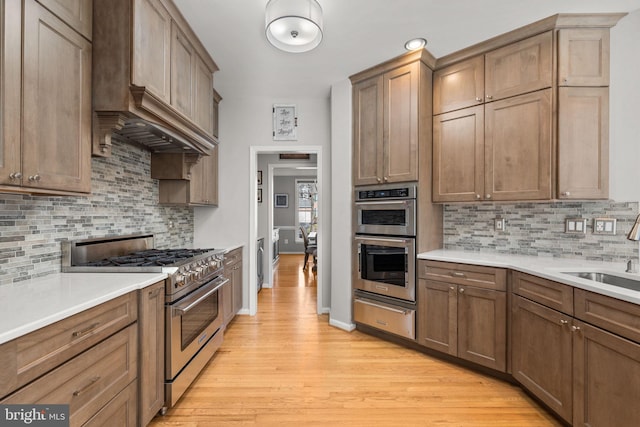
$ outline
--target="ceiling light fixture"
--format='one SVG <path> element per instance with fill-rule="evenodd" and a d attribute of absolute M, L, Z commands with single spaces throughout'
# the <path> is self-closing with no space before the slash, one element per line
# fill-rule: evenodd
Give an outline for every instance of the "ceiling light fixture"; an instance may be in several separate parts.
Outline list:
<path fill-rule="evenodd" d="M 265 21 L 265 28 L 267 40 L 275 47 L 286 52 L 297 53 L 305 52 L 313 49 L 319 45 L 323 37 L 323 29 L 322 8 L 316 0 L 269 0 L 266 6 Z"/>
<path fill-rule="evenodd" d="M 427 40 L 423 38 L 415 38 L 406 42 L 404 46 L 406 50 L 412 51 L 421 49 L 425 47 L 427 43 Z"/>

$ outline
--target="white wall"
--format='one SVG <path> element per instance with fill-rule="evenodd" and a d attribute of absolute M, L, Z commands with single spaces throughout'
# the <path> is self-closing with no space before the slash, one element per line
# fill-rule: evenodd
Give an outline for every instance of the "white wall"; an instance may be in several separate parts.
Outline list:
<path fill-rule="evenodd" d="M 255 242 L 249 242 L 250 228 L 257 224 L 250 224 L 250 199 L 257 197 L 249 190 L 257 188 L 254 177 L 250 173 L 250 147 L 293 147 L 306 146 L 321 147 L 324 156 L 323 169 L 324 185 L 330 190 L 330 113 L 329 98 L 317 99 L 302 99 L 236 98 L 230 96 L 220 103 L 219 194 L 219 208 L 195 208 L 194 247 L 228 247 L 236 245 L 244 245 L 243 258 L 243 313 L 249 309 L 249 279 L 254 280 L 255 270 L 254 254 Z M 298 119 L 298 141 L 272 141 L 272 108 L 273 104 L 296 104 Z M 320 206 L 323 231 L 326 235 L 321 237 L 327 246 L 330 241 L 331 218 L 329 214 L 330 202 L 327 196 L 327 201 Z M 320 302 L 328 312 L 330 301 L 330 287 L 328 283 L 322 287 L 323 294 L 318 296 Z M 324 262 L 319 265 L 319 277 L 329 277 L 330 262 Z"/>
<path fill-rule="evenodd" d="M 623 18 L 611 30 L 610 104 L 610 198 L 619 201 L 640 201 L 640 80 L 638 76 L 640 72 L 640 9 Z"/>

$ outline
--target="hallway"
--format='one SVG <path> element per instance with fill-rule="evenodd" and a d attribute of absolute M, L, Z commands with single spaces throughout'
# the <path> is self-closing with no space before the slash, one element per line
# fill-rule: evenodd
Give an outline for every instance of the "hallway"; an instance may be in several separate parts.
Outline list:
<path fill-rule="evenodd" d="M 301 272 L 301 260 L 295 268 L 295 256 L 280 259 L 278 286 L 264 289 L 259 293 L 259 310 L 256 316 L 237 316 L 225 333 L 222 346 L 200 376 L 179 402 L 163 417 L 157 417 L 151 426 L 185 426 L 192 427 L 240 425 L 247 426 L 470 426 L 540 427 L 560 425 L 517 387 L 356 331 L 351 333 L 329 326 L 327 315 L 316 315 L 316 289 L 311 283 L 312 273 Z"/>

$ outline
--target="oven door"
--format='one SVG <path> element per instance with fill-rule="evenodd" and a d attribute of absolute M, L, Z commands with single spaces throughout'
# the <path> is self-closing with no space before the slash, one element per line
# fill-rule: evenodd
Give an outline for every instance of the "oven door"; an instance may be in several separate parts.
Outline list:
<path fill-rule="evenodd" d="M 178 301 L 166 306 L 167 342 L 166 378 L 172 380 L 222 326 L 222 301 L 220 293 L 221 287 L 227 283 L 228 279 L 219 277 L 202 286 Z"/>
<path fill-rule="evenodd" d="M 354 280 L 355 288 L 364 291 L 395 298 L 415 302 L 415 238 L 396 238 L 365 236 L 356 236 L 354 240 L 358 266 L 357 275 Z"/>
<path fill-rule="evenodd" d="M 416 214 L 415 199 L 410 199 L 406 200 L 380 201 L 370 201 L 356 202 L 356 233 L 389 235 L 416 236 L 416 231 L 415 218 Z"/>

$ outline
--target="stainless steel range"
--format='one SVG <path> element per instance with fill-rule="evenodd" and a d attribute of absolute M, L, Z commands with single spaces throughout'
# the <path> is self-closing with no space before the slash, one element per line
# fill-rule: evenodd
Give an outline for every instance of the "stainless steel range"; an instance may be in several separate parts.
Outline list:
<path fill-rule="evenodd" d="M 132 235 L 62 242 L 62 272 L 162 272 L 168 275 L 165 284 L 165 404 L 168 408 L 174 405 L 222 343 L 222 313 L 220 288 L 229 281 L 224 278 L 224 250 L 208 249 L 155 249 L 153 235 Z"/>

